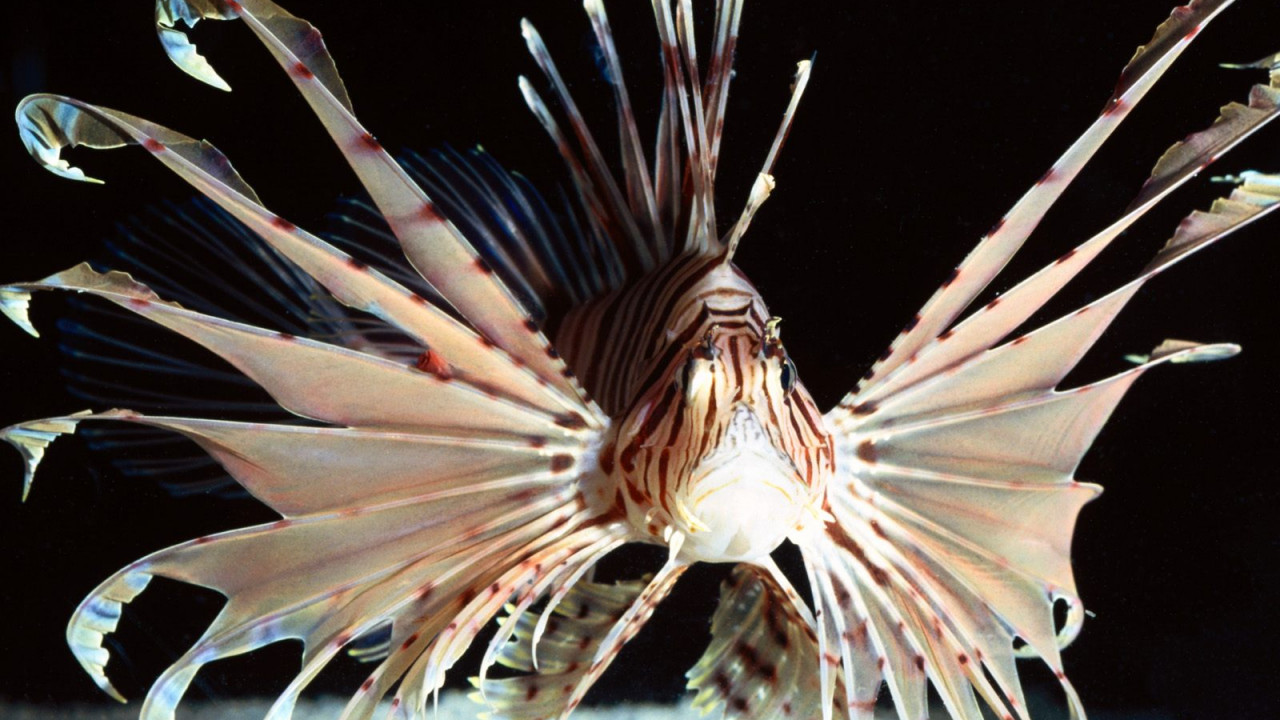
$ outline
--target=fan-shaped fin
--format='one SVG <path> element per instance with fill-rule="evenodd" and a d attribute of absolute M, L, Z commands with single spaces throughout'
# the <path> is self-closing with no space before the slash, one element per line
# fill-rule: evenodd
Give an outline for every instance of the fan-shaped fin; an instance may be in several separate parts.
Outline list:
<path fill-rule="evenodd" d="M 693 707 L 704 715 L 722 707 L 725 720 L 770 720 L 774 718 L 814 718 L 822 716 L 823 697 L 820 691 L 818 665 L 820 658 L 812 615 L 789 587 L 784 587 L 785 577 L 766 568 L 743 563 L 736 566 L 721 588 L 721 598 L 711 625 L 712 641 L 696 665 L 688 673 L 688 688 L 694 692 Z M 864 670 L 875 677 L 850 708 L 850 717 L 861 719 L 870 718 L 879 686 L 879 676 L 872 658 L 870 664 L 855 662 L 855 677 L 862 682 Z M 837 697 L 844 697 L 843 688 L 838 688 Z"/>
<path fill-rule="evenodd" d="M 626 531 L 621 525 L 595 522 L 581 505 L 572 472 L 553 458 L 539 471 L 505 461 L 502 444 L 470 444 L 470 476 L 432 476 L 428 469 L 414 486 L 406 467 L 414 438 L 386 433 L 357 444 L 350 442 L 354 431 L 322 428 L 289 428 L 139 416 L 124 410 L 39 421 L 5 429 L 0 436 L 23 449 L 43 445 L 87 419 L 149 423 L 195 437 L 258 494 L 288 515 L 278 522 L 198 538 L 151 555 L 124 568 L 87 597 L 72 618 L 67 634 L 74 653 L 98 685 L 118 697 L 106 677 L 102 637 L 114 630 L 122 608 L 158 575 L 215 589 L 228 597 L 228 603 L 200 641 L 156 681 L 143 708 L 144 719 L 168 718 L 200 665 L 289 637 L 305 641 L 304 670 L 281 699 L 283 709 L 334 654 L 352 640 L 391 623 L 391 642 L 403 647 L 411 632 L 440 634 L 454 613 L 469 610 L 476 628 L 498 609 L 471 605 L 485 587 L 490 601 L 505 587 L 508 595 L 525 586 L 546 587 L 546 576 L 562 574 L 561 563 L 606 537 L 620 542 Z M 366 496 L 321 495 L 327 481 L 322 472 L 310 497 L 290 494 L 320 467 L 323 456 L 351 455 L 349 483 L 370 489 Z M 27 452 L 29 471 L 33 471 L 40 453 Z M 441 674 L 456 654 L 435 669 Z M 440 441 L 422 438 L 427 449 Z"/>
<path fill-rule="evenodd" d="M 216 3 L 167 0 L 167 17 L 216 19 L 229 19 L 224 7 L 231 7 L 230 15 L 243 20 L 287 73 L 342 152 L 400 241 L 411 263 L 443 297 L 489 340 L 523 362 L 540 378 L 574 400 L 589 405 L 587 399 L 539 329 L 507 286 L 495 275 L 472 246 L 354 116 L 349 99 L 317 29 L 267 0 L 246 0 L 226 6 Z"/>
<path fill-rule="evenodd" d="M 1098 487 L 1077 482 L 1071 477 L 1084 452 L 1132 382 L 1159 363 L 1226 357 L 1238 350 L 1233 345 L 1162 344 L 1147 363 L 1099 382 L 1067 391 L 1015 389 L 1009 396 L 966 404 L 964 410 L 936 411 L 894 422 L 891 418 L 836 439 L 842 473 L 834 479 L 828 495 L 829 520 L 823 533 L 799 538 L 807 559 L 814 565 L 825 606 L 839 608 L 847 626 L 868 622 L 872 642 L 885 659 L 884 672 L 902 719 L 920 717 L 925 677 L 933 683 L 953 717 L 979 720 L 974 690 L 1003 717 L 1025 716 L 1025 704 L 1011 659 L 1013 638 L 1021 638 L 1060 677 L 1074 717 L 1080 712 L 1077 698 L 1062 672 L 1059 648 L 1073 639 L 1083 616 L 1069 562 L 1071 538 L 1078 511 L 1098 493 Z M 1060 599 L 1068 603 L 1068 623 L 1060 631 L 1054 627 L 1053 604 Z M 977 665 L 986 664 L 997 686 L 990 684 Z"/>
<path fill-rule="evenodd" d="M 507 667 L 533 674 L 501 679 L 473 680 L 481 690 L 472 696 L 485 703 L 496 713 L 513 720 L 548 720 L 564 717 L 574 704 L 575 690 L 588 675 L 605 639 L 651 585 L 651 577 L 611 585 L 582 580 L 574 584 L 555 607 L 543 633 L 538 637 L 537 627 L 542 620 L 542 611 L 526 610 L 515 615 L 514 641 L 503 645 L 497 656 L 497 661 Z M 533 664 L 536 641 L 537 667 Z"/>
<path fill-rule="evenodd" d="M 80 172 L 59 159 L 60 149 L 71 144 L 105 149 L 137 143 L 249 227 L 332 292 L 343 303 L 378 316 L 437 353 L 437 371 L 451 375 L 466 375 L 472 383 L 555 412 L 580 412 L 584 407 L 577 400 L 549 390 L 544 378 L 532 374 L 440 310 L 382 275 L 263 208 L 254 192 L 214 147 L 139 118 L 58 96 L 38 95 L 26 98 L 18 107 L 22 136 L 33 156 L 50 170 L 70 177 Z M 595 412 L 585 413 L 584 421 L 599 420 Z"/>

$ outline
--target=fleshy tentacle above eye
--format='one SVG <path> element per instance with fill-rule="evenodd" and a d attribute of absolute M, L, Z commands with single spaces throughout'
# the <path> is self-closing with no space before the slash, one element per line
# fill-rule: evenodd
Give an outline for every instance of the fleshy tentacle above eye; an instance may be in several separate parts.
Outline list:
<path fill-rule="evenodd" d="M 840 470 L 829 486 L 825 519 L 798 536 L 822 606 L 839 611 L 823 614 L 818 634 L 849 666 L 862 667 L 849 628 L 861 629 L 877 656 L 901 718 L 923 714 L 926 683 L 933 683 L 952 718 L 980 719 L 976 695 L 1004 718 L 1029 717 L 1014 662 L 1015 655 L 1039 655 L 1060 678 L 1073 717 L 1084 717 L 1079 700 L 1064 674 L 1059 651 L 1078 634 L 1084 616 L 1070 567 L 1070 545 L 1077 513 L 1100 489 L 1074 480 L 1076 467 L 1119 400 L 1138 377 L 1154 365 L 1219 359 L 1237 353 L 1237 345 L 1166 341 L 1135 368 L 1095 383 L 1060 392 L 1056 387 L 1146 281 L 1177 262 L 1280 207 L 1280 178 L 1256 173 L 1243 174 L 1231 196 L 1217 200 L 1208 212 L 1193 212 L 1137 278 L 1074 312 L 1018 337 L 1005 340 L 1129 225 L 1186 180 L 1280 113 L 1280 86 L 1274 71 L 1270 86 L 1254 86 L 1248 105 L 1228 104 L 1217 122 L 1167 151 L 1122 219 L 944 332 L 990 277 L 963 291 L 948 288 L 977 268 L 996 273 L 1063 188 L 1044 189 L 1079 171 L 1080 149 L 1100 142 L 1114 116 L 1136 100 L 1133 88 L 1148 86 L 1197 31 L 1227 3 L 1204 2 L 1178 9 L 1131 62 L 1104 114 L 1037 188 L 1033 189 L 924 308 L 860 387 L 825 416 L 837 439 Z M 1059 601 L 1067 604 L 1066 624 L 1056 629 L 1052 612 Z M 1019 236 L 1015 241 L 1001 235 L 1011 226 Z M 1015 637 L 1027 645 L 1015 652 Z"/>

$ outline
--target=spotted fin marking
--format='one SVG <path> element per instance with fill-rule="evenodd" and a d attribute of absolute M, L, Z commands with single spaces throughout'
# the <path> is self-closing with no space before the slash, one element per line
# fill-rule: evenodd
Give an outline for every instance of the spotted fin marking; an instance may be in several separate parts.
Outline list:
<path fill-rule="evenodd" d="M 475 249 L 354 116 L 349 98 L 318 30 L 268 0 L 218 3 L 160 0 L 157 4 L 157 26 L 176 33 L 175 20 L 182 19 L 189 27 L 194 19 L 242 19 L 292 79 L 351 166 L 400 241 L 410 262 L 480 333 L 528 367 L 539 378 L 577 403 L 590 407 L 590 400 L 572 377 L 548 341 L 507 286 L 485 264 Z M 171 56 L 178 65 L 200 80 L 208 78 L 182 56 Z"/>
<path fill-rule="evenodd" d="M 879 387 L 886 375 L 904 364 L 944 331 L 986 287 L 1017 251 L 1065 189 L 1101 145 L 1201 30 L 1234 0 L 1196 0 L 1189 4 L 1175 9 L 1169 19 L 1159 26 L 1151 40 L 1139 48 L 1122 72 L 1115 91 L 1097 119 L 1081 137 L 1067 149 L 1040 181 L 1028 191 L 976 246 L 908 324 L 858 385 L 857 396 L 873 386 Z M 845 402 L 856 404 L 850 397 Z"/>
<path fill-rule="evenodd" d="M 721 587 L 721 598 L 711 625 L 712 641 L 696 665 L 687 672 L 688 688 L 694 692 L 692 707 L 704 715 L 722 708 L 724 720 L 768 720 L 779 718 L 806 720 L 821 716 L 823 701 L 819 679 L 820 656 L 813 618 L 801 600 L 778 581 L 786 578 L 761 567 L 745 563 L 737 565 Z M 859 697 L 870 698 L 851 709 L 850 718 L 869 719 L 879 687 L 879 676 Z M 835 694 L 843 700 L 844 688 L 840 681 Z"/>

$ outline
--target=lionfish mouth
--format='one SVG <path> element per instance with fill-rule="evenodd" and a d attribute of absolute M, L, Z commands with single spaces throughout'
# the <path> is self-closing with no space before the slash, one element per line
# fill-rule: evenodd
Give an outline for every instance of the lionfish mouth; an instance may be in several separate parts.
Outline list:
<path fill-rule="evenodd" d="M 798 469 L 790 457 L 775 446 L 758 415 L 746 405 L 739 404 L 717 448 L 691 473 L 686 505 L 693 518 L 685 551 L 700 561 L 722 562 L 758 558 L 777 547 L 798 522 L 804 497 Z"/>

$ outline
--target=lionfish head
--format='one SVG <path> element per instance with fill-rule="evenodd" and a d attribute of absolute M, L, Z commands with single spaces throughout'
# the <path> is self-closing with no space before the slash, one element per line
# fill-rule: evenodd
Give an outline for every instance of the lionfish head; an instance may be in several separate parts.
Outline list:
<path fill-rule="evenodd" d="M 796 367 L 781 344 L 776 317 L 762 325 L 746 321 L 722 321 L 708 324 L 700 339 L 674 358 L 665 383 L 652 390 L 649 402 L 640 404 L 647 426 L 657 431 L 640 433 L 632 483 L 643 483 L 668 511 L 670 527 L 685 534 L 684 553 L 692 560 L 718 562 L 757 558 L 773 550 L 809 515 L 830 468 L 831 442 L 812 399 L 799 382 Z"/>

